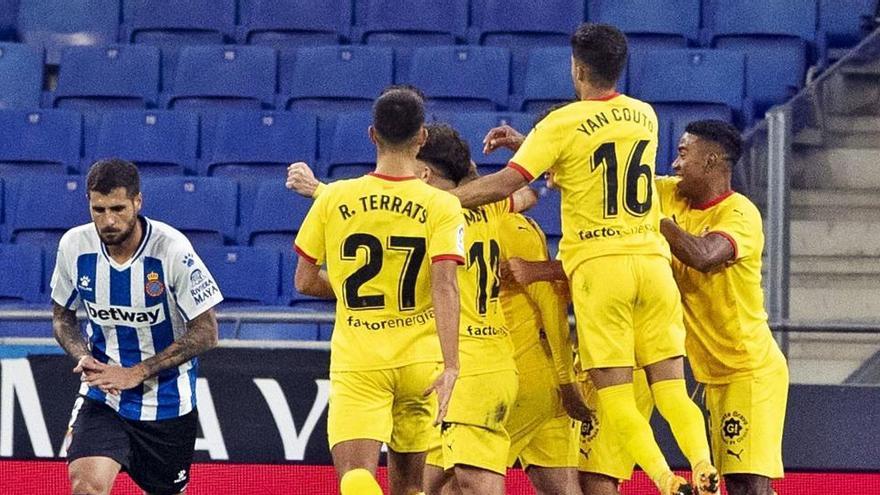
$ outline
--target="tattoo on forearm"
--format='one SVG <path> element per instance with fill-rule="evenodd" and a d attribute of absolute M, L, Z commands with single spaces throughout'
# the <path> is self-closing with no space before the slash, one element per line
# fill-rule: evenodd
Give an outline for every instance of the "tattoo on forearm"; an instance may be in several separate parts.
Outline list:
<path fill-rule="evenodd" d="M 53 306 L 53 333 L 54 337 L 59 344 L 69 355 L 75 359 L 80 359 L 82 356 L 90 354 L 89 348 L 80 331 L 78 325 L 75 311 L 69 310 L 56 303 Z"/>
<path fill-rule="evenodd" d="M 187 332 L 161 352 L 141 363 L 144 367 L 149 378 L 164 370 L 177 366 L 214 347 L 217 343 L 217 321 L 213 310 L 209 310 L 187 323 Z"/>

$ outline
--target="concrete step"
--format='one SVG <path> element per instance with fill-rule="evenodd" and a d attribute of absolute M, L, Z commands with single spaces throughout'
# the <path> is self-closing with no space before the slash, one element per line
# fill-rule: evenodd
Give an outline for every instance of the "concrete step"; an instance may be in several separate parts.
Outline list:
<path fill-rule="evenodd" d="M 840 384 L 880 349 L 880 334 L 799 333 L 789 332 L 788 356 L 792 383 L 827 384 Z"/>
<path fill-rule="evenodd" d="M 818 275 L 835 274 L 852 276 L 853 275 L 868 275 L 880 277 L 880 257 L 841 256 L 837 257 L 823 256 L 791 256 L 790 261 L 790 274 L 795 275 Z"/>
<path fill-rule="evenodd" d="M 790 226 L 790 246 L 792 255 L 821 256 L 862 256 L 873 257 L 880 256 L 880 217 L 875 221 L 821 220 L 792 220 Z"/>
<path fill-rule="evenodd" d="M 858 276 L 824 275 L 795 275 L 790 276 L 789 300 L 789 312 L 791 320 L 808 321 L 835 321 L 880 322 L 880 283 L 876 282 L 877 275 Z"/>
<path fill-rule="evenodd" d="M 834 220 L 865 221 L 870 222 L 880 218 L 880 190 L 860 189 L 844 189 L 840 190 L 826 189 L 800 190 L 791 190 L 791 209 L 792 219 L 799 220 Z"/>
<path fill-rule="evenodd" d="M 804 189 L 880 189 L 880 148 L 860 148 L 842 147 L 814 148 L 810 147 L 801 149 L 792 154 L 793 160 L 792 174 L 794 183 Z"/>
<path fill-rule="evenodd" d="M 861 116 L 831 116 L 825 122 L 827 131 L 845 133 L 880 133 L 880 116 L 863 115 Z"/>

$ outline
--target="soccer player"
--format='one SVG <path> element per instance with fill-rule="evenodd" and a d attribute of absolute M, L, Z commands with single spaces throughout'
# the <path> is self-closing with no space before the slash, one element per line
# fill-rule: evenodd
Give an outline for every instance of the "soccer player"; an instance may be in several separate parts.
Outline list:
<path fill-rule="evenodd" d="M 328 438 L 343 495 L 378 495 L 382 492 L 374 478 L 382 442 L 389 446 L 389 475 L 392 493 L 409 495 L 421 491 L 421 476 L 434 418 L 442 421 L 459 371 L 458 344 L 459 298 L 456 276 L 458 265 L 464 263 L 462 209 L 454 196 L 422 183 L 414 174 L 416 155 L 426 139 L 422 97 L 407 88 L 391 87 L 375 101 L 369 134 L 377 149 L 376 171 L 360 178 L 339 181 L 323 187 L 301 226 L 294 245 L 299 256 L 294 285 L 302 293 L 337 299 L 336 321 L 331 342 L 331 387 L 328 417 Z M 425 391 L 437 391 L 436 400 Z"/>
<path fill-rule="evenodd" d="M 749 199 L 731 189 L 731 170 L 741 155 L 742 143 L 740 134 L 732 125 L 719 121 L 697 121 L 689 124 L 681 137 L 673 167 L 677 177 L 657 180 L 657 185 L 665 217 L 661 222 L 661 231 L 668 241 L 674 255 L 673 272 L 682 294 L 687 350 L 696 379 L 706 386 L 706 403 L 710 418 L 710 434 L 714 457 L 731 495 L 768 495 L 773 493 L 770 480 L 783 477 L 781 449 L 789 379 L 786 361 L 768 328 L 761 284 L 761 266 L 763 243 L 762 221 L 759 211 Z"/>
<path fill-rule="evenodd" d="M 681 303 L 669 263 L 670 251 L 659 231 L 660 209 L 654 204 L 653 179 L 658 127 L 656 116 L 649 104 L 617 93 L 615 86 L 626 64 L 626 39 L 619 30 L 609 25 L 584 24 L 572 35 L 572 76 L 578 101 L 551 113 L 532 130 L 505 169 L 453 190 L 465 208 L 500 200 L 552 167 L 562 193 L 562 239 L 559 253 L 569 281 L 578 327 L 581 359 L 598 391 L 600 406 L 614 413 L 608 417 L 611 429 L 664 494 L 691 493 L 692 487 L 670 470 L 647 421 L 637 410 L 632 382 L 633 367 L 645 368 L 657 408 L 669 424 L 678 443 L 691 465 L 697 490 L 708 493 L 718 492 L 718 473 L 712 465 L 701 410 L 689 399 L 683 378 L 684 330 L 681 319 Z M 489 131 L 485 151 L 490 152 L 509 135 Z"/>
<path fill-rule="evenodd" d="M 219 336 L 213 307 L 223 299 L 214 279 L 194 251 L 189 241 L 171 226 L 140 216 L 142 200 L 138 170 L 132 163 L 116 158 L 95 162 L 87 174 L 87 195 L 92 223 L 72 228 L 61 238 L 51 284 L 53 304 L 53 333 L 60 346 L 78 362 L 73 371 L 82 374 L 83 382 L 73 412 L 65 446 L 73 495 L 108 495 L 121 468 L 148 494 L 163 495 L 183 493 L 188 483 L 198 425 L 195 388 L 198 365 L 197 356 L 215 346 Z M 88 318 L 87 339 L 80 333 L 75 310 L 82 305 Z"/>

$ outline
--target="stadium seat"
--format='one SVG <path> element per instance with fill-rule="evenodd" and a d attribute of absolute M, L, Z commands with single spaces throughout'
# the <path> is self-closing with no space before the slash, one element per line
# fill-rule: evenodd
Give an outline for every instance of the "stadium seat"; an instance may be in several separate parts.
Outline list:
<path fill-rule="evenodd" d="M 282 53 L 279 69 L 280 95 L 279 108 L 296 109 L 316 109 L 342 111 L 370 110 L 373 101 L 385 87 L 393 83 L 394 65 L 393 49 L 383 47 L 359 46 L 309 47 Z"/>
<path fill-rule="evenodd" d="M 42 51 L 26 45 L 7 43 L 0 43 L 0 109 L 15 108 L 38 108 L 40 103 L 43 80 L 43 55 Z"/>
<path fill-rule="evenodd" d="M 487 155 L 482 153 L 483 145 L 483 139 L 488 131 L 494 127 L 506 124 L 523 133 L 527 133 L 532 126 L 533 116 L 525 114 L 513 113 L 477 112 L 472 113 L 450 112 L 440 112 L 433 115 L 433 121 L 450 124 L 469 145 L 472 160 L 478 165 L 481 174 L 491 173 L 506 166 L 512 154 L 509 150 L 501 149 Z"/>
<path fill-rule="evenodd" d="M 740 51 L 746 55 L 747 94 L 753 102 L 756 115 L 761 115 L 771 106 L 782 102 L 793 96 L 804 83 L 808 59 L 809 44 L 815 41 L 818 9 L 817 0 L 708 0 L 710 15 L 706 23 L 712 47 Z"/>
<path fill-rule="evenodd" d="M 311 0 L 240 0 L 240 25 L 238 29 L 238 43 L 266 45 L 277 48 L 320 45 L 334 45 L 349 39 L 352 16 L 352 2 L 348 0 L 337 0 L 318 2 Z"/>
<path fill-rule="evenodd" d="M 115 45 L 108 47 L 70 47 L 62 52 L 57 86 L 53 100 L 53 107 L 81 109 L 99 109 L 117 107 L 153 107 L 157 106 L 160 78 L 160 51 L 157 47 L 129 45 Z"/>
<path fill-rule="evenodd" d="M 560 209 L 561 197 L 558 190 L 550 189 L 544 186 L 542 182 L 535 183 L 535 185 L 539 193 L 539 198 L 537 204 L 532 208 L 524 213 L 535 220 L 548 238 L 554 237 L 558 238 L 562 235 Z"/>
<path fill-rule="evenodd" d="M 223 44 L 234 35 L 236 18 L 236 0 L 190 0 L 183 2 L 175 0 L 124 0 L 124 19 L 127 30 L 126 41 L 134 43 L 145 43 L 168 47 L 187 45 Z"/>
<path fill-rule="evenodd" d="M 574 99 L 574 89 L 570 73 L 571 59 L 571 49 L 563 47 L 539 48 L 530 51 L 524 75 L 524 84 L 520 99 L 512 98 L 511 107 L 526 112 L 539 113 L 555 104 Z"/>
<path fill-rule="evenodd" d="M 315 323 L 244 323 L 243 321 L 239 329 L 238 338 L 244 340 L 288 340 L 313 341 L 318 338 L 319 329 L 319 325 Z"/>
<path fill-rule="evenodd" d="M 261 247 L 269 247 L 279 250 L 288 252 L 292 250 L 294 238 L 312 204 L 311 200 L 302 197 L 287 189 L 282 180 L 260 181 L 256 192 L 248 222 L 242 222 L 243 237 L 242 242 L 251 245 Z"/>
<path fill-rule="evenodd" d="M 356 0 L 356 25 L 354 38 L 366 44 L 378 44 L 394 46 L 428 46 L 442 44 L 453 44 L 465 37 L 468 17 L 467 0 L 456 0 L 445 2 L 440 2 L 429 0 Z"/>
<path fill-rule="evenodd" d="M 275 93 L 277 53 L 273 48 L 255 46 L 190 46 L 181 48 L 177 61 L 173 83 L 166 94 L 167 108 L 242 108 L 249 109 L 272 108 Z"/>
<path fill-rule="evenodd" d="M 294 287 L 294 279 L 296 266 L 298 262 L 298 255 L 289 249 L 281 253 L 282 263 L 281 294 L 282 294 L 281 303 L 292 306 L 300 310 L 307 310 L 325 312 L 334 312 L 336 300 L 332 299 L 321 299 L 298 293 Z M 327 324 L 321 324 L 322 328 Z"/>
<path fill-rule="evenodd" d="M 435 110 L 484 111 L 502 110 L 507 107 L 510 69 L 510 52 L 504 48 L 490 47 L 441 46 L 437 47 L 418 48 L 414 51 L 407 82 L 416 86 L 423 90 L 429 99 L 429 107 Z"/>
<path fill-rule="evenodd" d="M 11 41 L 16 39 L 16 28 L 19 4 L 20 0 L 0 0 L 0 40 L 7 40 Z"/>
<path fill-rule="evenodd" d="M 58 241 L 65 231 L 73 227 L 91 222 L 89 212 L 84 178 L 76 176 L 54 176 L 46 175 L 6 179 L 7 227 L 7 237 L 12 243 L 28 244 L 42 246 L 48 249 L 57 249 Z"/>
<path fill-rule="evenodd" d="M 0 175 L 5 176 L 12 174 L 65 174 L 78 168 L 82 131 L 81 117 L 79 113 L 65 110 L 0 110 Z"/>
<path fill-rule="evenodd" d="M 317 118 L 311 114 L 295 112 L 228 112 L 217 114 L 212 142 L 203 141 L 202 149 L 203 157 L 201 175 L 219 175 L 231 177 L 272 178 L 280 182 L 285 175 L 287 166 L 296 161 L 314 162 L 317 146 Z"/>
<path fill-rule="evenodd" d="M 0 177 L 0 242 L 2 242 L 5 237 L 5 224 L 6 220 L 5 199 L 5 185 L 2 177 Z"/>
<path fill-rule="evenodd" d="M 142 176 L 165 175 L 182 175 L 187 172 L 195 173 L 199 138 L 199 119 L 197 114 L 183 111 L 143 110 L 141 111 L 115 111 L 101 114 L 94 148 L 86 150 L 87 161 L 82 172 L 87 173 L 86 167 L 98 159 L 119 156 L 136 163 Z"/>
<path fill-rule="evenodd" d="M 32 247 L 20 245 L 6 245 L 0 244 L 0 282 L 0 304 L 7 303 L 29 303 L 38 302 L 41 298 L 42 251 Z"/>
<path fill-rule="evenodd" d="M 238 185 L 233 181 L 223 178 L 201 177 L 162 177 L 142 180 L 142 189 L 144 200 L 143 213 L 150 218 L 164 222 L 183 232 L 187 236 L 197 249 L 207 246 L 222 246 L 225 240 L 234 238 L 238 207 Z"/>
<path fill-rule="evenodd" d="M 362 175 L 371 171 L 375 168 L 376 150 L 368 135 L 368 129 L 372 122 L 372 115 L 368 112 L 351 112 L 324 118 L 327 122 L 320 126 L 327 131 L 322 131 L 320 139 L 320 154 L 319 167 L 314 172 L 320 177 L 331 177 L 335 179 L 355 177 Z"/>
<path fill-rule="evenodd" d="M 626 34 L 631 49 L 686 48 L 690 42 L 698 42 L 700 33 L 700 0 L 588 0 L 587 12 L 590 21 L 614 25 Z"/>
<path fill-rule="evenodd" d="M 18 23 L 19 39 L 26 43 L 45 48 L 46 52 L 46 64 L 55 65 L 59 63 L 62 47 L 74 45 L 105 45 L 117 42 L 119 38 L 120 8 L 120 0 L 20 0 Z"/>
<path fill-rule="evenodd" d="M 527 64 L 528 53 L 533 49 L 555 46 L 567 48 L 570 56 L 570 35 L 585 18 L 583 0 L 474 0 L 471 4 L 471 25 L 469 38 L 473 44 L 503 47 L 511 51 L 512 57 L 513 76 L 512 81 L 512 94 L 522 94 L 524 81 L 522 75 Z"/>
<path fill-rule="evenodd" d="M 654 103 L 664 103 L 714 105 L 725 107 L 727 112 L 741 112 L 750 114 L 750 106 L 745 96 L 745 55 L 735 51 L 722 50 L 682 49 L 680 50 L 658 50 L 632 53 L 629 67 L 629 92 L 635 97 Z"/>
<path fill-rule="evenodd" d="M 214 278 L 227 304 L 275 304 L 278 299 L 278 287 L 280 272 L 280 259 L 277 250 L 249 247 L 219 247 L 197 248 L 197 252 Z"/>
<path fill-rule="evenodd" d="M 862 28 L 863 16 L 872 15 L 877 5 L 877 0 L 819 0 L 819 33 L 823 38 L 818 40 L 826 63 L 830 60 L 835 60 L 843 56 L 841 52 L 854 46 L 859 42 L 864 34 Z"/>

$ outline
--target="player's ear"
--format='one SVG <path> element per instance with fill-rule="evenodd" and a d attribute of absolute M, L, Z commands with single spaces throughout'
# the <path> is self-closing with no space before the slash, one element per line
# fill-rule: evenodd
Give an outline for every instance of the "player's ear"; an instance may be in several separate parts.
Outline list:
<path fill-rule="evenodd" d="M 421 148 L 426 143 L 428 136 L 428 132 L 427 130 L 423 125 L 420 129 L 418 136 L 418 146 Z"/>
<path fill-rule="evenodd" d="M 368 134 L 371 141 L 374 145 L 378 145 L 379 144 L 377 138 L 375 129 L 371 124 L 368 128 Z"/>
<path fill-rule="evenodd" d="M 143 202 L 143 200 L 142 193 L 139 192 L 133 199 L 134 207 L 135 214 L 139 214 L 141 210 Z"/>

